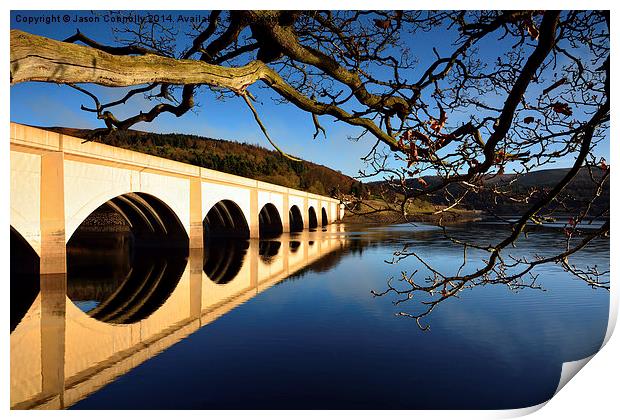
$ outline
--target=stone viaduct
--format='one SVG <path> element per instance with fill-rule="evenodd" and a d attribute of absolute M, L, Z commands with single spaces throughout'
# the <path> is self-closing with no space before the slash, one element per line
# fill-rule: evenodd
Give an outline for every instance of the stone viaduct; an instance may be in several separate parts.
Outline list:
<path fill-rule="evenodd" d="M 325 256 L 346 247 L 339 224 L 331 224 L 343 217 L 343 207 L 334 199 L 92 142 L 11 122 L 10 146 L 11 154 L 11 255 L 33 255 L 15 264 L 17 285 L 22 287 L 20 270 L 36 267 L 37 291 L 11 331 L 11 408 L 63 408 L 71 405 L 249 299 Z M 114 295 L 91 311 L 78 307 L 71 298 L 72 289 L 67 280 L 67 245 L 86 219 L 104 206 L 118 214 L 137 236 L 147 243 L 157 236 L 159 242 L 182 246 L 187 252 L 180 271 L 171 285 L 172 289 L 153 304 L 153 294 L 146 293 L 144 299 L 117 302 Z M 248 245 L 230 265 L 231 250 L 208 245 L 205 238 L 246 238 Z M 159 278 L 128 278 L 121 285 L 139 284 L 145 290 L 157 290 Z M 281 234 L 276 241 L 261 241 L 257 239 Z M 157 309 L 140 312 L 147 306 Z"/>
<path fill-rule="evenodd" d="M 32 248 L 40 258 L 40 274 L 66 273 L 66 244 L 79 226 L 91 213 L 106 203 L 121 214 L 129 225 L 147 233 L 160 232 L 172 241 L 183 239 L 190 248 L 202 248 L 206 228 L 212 236 L 235 236 L 257 238 L 264 233 L 294 232 L 327 225 L 342 218 L 345 209 L 334 199 L 224 173 L 76 138 L 11 122 L 10 131 L 11 157 L 11 209 L 10 220 L 12 232 L 20 235 Z"/>

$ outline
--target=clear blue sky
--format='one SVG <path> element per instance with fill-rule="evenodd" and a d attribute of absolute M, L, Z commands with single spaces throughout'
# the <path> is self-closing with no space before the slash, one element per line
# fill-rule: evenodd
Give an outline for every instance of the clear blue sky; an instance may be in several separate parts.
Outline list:
<path fill-rule="evenodd" d="M 314 128 L 310 115 L 291 105 L 277 105 L 270 101 L 268 90 L 251 87 L 252 92 L 262 101 L 257 108 L 272 137 L 286 152 L 331 167 L 354 177 L 363 166 L 360 158 L 366 154 L 375 142 L 374 138 L 368 136 L 357 142 L 348 141 L 347 136 L 358 135 L 360 131 L 343 123 L 334 123 L 332 117 L 320 117 L 321 123 L 327 131 L 327 140 L 321 135 L 313 140 Z M 219 101 L 210 92 L 201 92 L 197 97 L 198 107 L 179 118 L 164 113 L 151 123 L 139 123 L 133 129 L 162 133 L 185 133 L 246 142 L 271 147 L 264 138 L 246 105 L 238 98 Z M 93 114 L 80 110 L 80 105 L 92 106 L 92 101 L 83 94 L 65 86 L 45 83 L 23 83 L 11 87 L 11 121 L 40 126 L 63 126 L 83 128 L 94 128 L 104 126 Z M 113 44 L 113 36 L 110 24 L 102 20 L 98 23 L 77 23 L 72 21 L 76 16 L 92 17 L 91 12 L 35 11 L 11 11 L 11 27 L 51 38 L 62 40 L 74 34 L 78 28 L 86 35 L 102 43 Z M 431 59 L 433 46 L 445 54 L 451 51 L 450 40 L 432 33 L 422 35 L 425 39 L 416 38 L 415 53 L 419 58 L 421 64 Z M 126 105 L 114 109 L 119 118 L 131 115 L 140 109 L 149 109 L 148 102 L 140 94 Z M 119 99 L 127 89 L 92 87 L 93 92 L 99 93 L 101 99 Z M 179 12 L 165 11 L 175 19 L 179 16 L 208 16 L 208 12 Z M 499 53 L 499 46 L 491 43 L 485 51 L 492 63 Z M 70 22 L 48 23 L 40 19 L 55 16 L 62 21 L 66 14 Z M 609 161 L 609 145 L 607 141 L 597 152 Z M 567 167 L 571 162 L 557 162 L 556 167 Z M 35 24 L 32 18 L 39 18 Z"/>

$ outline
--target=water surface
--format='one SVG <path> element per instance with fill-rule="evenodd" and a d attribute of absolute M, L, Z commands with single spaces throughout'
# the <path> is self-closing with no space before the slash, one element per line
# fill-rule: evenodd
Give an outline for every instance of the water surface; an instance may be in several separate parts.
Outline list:
<path fill-rule="evenodd" d="M 399 225 L 386 227 L 354 227 L 332 226 L 326 231 L 283 236 L 275 240 L 213 243 L 203 256 L 121 258 L 105 267 L 85 259 L 70 269 L 65 290 L 42 291 L 11 335 L 11 406 L 32 408 L 58 400 L 58 405 L 78 409 L 443 409 L 490 409 L 527 407 L 548 400 L 556 389 L 563 362 L 587 357 L 599 349 L 607 327 L 609 292 L 592 289 L 552 264 L 535 271 L 544 290 L 509 291 L 505 286 L 477 287 L 443 303 L 425 320 L 431 329 L 423 333 L 413 320 L 393 315 L 397 312 L 418 309 L 414 302 L 393 306 L 393 296 L 373 297 L 369 290 L 384 290 L 387 277 L 422 268 L 411 258 L 394 265 L 384 263 L 405 244 L 440 269 L 455 269 L 462 263 L 462 249 L 444 239 L 437 227 Z M 519 255 L 548 254 L 550 246 L 564 240 L 560 229 L 535 230 L 511 252 Z M 599 240 L 572 259 L 573 263 L 609 268 L 609 240 Z M 500 226 L 477 224 L 457 227 L 459 236 L 487 244 L 497 241 Z M 470 252 L 467 268 L 482 266 L 476 254 Z M 38 339 L 40 348 L 23 350 Z M 61 332 L 50 338 L 49 331 Z"/>

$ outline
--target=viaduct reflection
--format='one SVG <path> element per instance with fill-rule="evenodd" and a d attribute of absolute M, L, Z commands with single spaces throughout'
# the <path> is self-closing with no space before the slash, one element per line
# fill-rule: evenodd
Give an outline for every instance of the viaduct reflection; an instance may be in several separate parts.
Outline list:
<path fill-rule="evenodd" d="M 137 252 L 133 254 L 119 252 L 117 255 L 82 255 L 77 259 L 72 258 L 68 269 L 67 280 L 67 296 L 74 304 L 92 318 L 114 324 L 130 324 L 141 320 L 149 316 L 167 300 L 176 288 L 187 264 L 187 256 L 157 252 Z"/>
<path fill-rule="evenodd" d="M 68 274 L 40 276 L 36 273 L 11 272 L 11 285 L 28 280 L 34 287 L 20 296 L 11 294 L 11 407 L 16 409 L 68 407 L 136 366 L 265 290 L 304 269 L 320 268 L 322 259 L 339 259 L 348 248 L 342 225 L 329 225 L 326 232 L 305 232 L 297 234 L 286 234 L 267 240 L 208 237 L 204 250 L 196 249 L 181 251 L 174 248 L 157 250 L 153 247 L 137 247 L 132 245 L 136 239 L 121 230 L 107 235 L 106 246 L 96 247 L 68 246 Z M 12 258 L 35 258 L 23 250 L 19 252 L 20 238 L 12 232 Z M 16 264 L 12 267 L 24 267 L 33 265 Z"/>
<path fill-rule="evenodd" d="M 144 231 L 128 229 L 124 220 L 102 213 L 106 226 L 104 234 L 95 219 L 78 229 L 67 245 L 67 275 L 38 275 L 38 254 L 11 228 L 11 407 L 16 409 L 68 407 L 207 324 L 274 285 L 286 280 L 294 281 L 311 271 L 328 272 L 345 254 L 362 254 L 366 248 L 399 241 L 398 231 L 378 230 L 344 231 L 345 225 L 327 225 L 322 230 L 287 234 L 264 240 L 226 237 L 222 235 L 205 235 L 204 249 L 191 249 L 170 245 L 184 241 L 184 237 L 175 233 L 168 219 L 164 242 L 154 242 L 157 221 L 149 219 L 146 207 L 141 209 Z M 224 205 L 209 217 L 211 232 L 244 232 L 243 225 L 234 218 L 234 208 Z M 438 237 L 434 231 L 420 231 L 412 237 L 408 227 L 408 239 L 422 246 Z M 265 215 L 265 224 L 269 226 L 270 216 Z M 134 206 L 145 205 L 137 199 Z M 130 218 L 132 226 L 136 226 L 135 218 Z"/>

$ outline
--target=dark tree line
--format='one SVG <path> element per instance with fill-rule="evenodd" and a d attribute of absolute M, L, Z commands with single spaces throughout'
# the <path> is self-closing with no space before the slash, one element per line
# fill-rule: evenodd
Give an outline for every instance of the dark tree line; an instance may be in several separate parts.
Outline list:
<path fill-rule="evenodd" d="M 330 168 L 310 162 L 291 160 L 278 153 L 259 146 L 246 143 L 206 138 L 198 136 L 182 134 L 158 134 L 119 129 L 96 141 L 114 146 L 128 149 L 236 175 L 323 195 L 337 196 L 341 191 L 348 192 L 353 184 L 359 189 L 360 182 Z M 86 139 L 90 138 L 91 130 L 59 128 L 51 129 Z"/>

